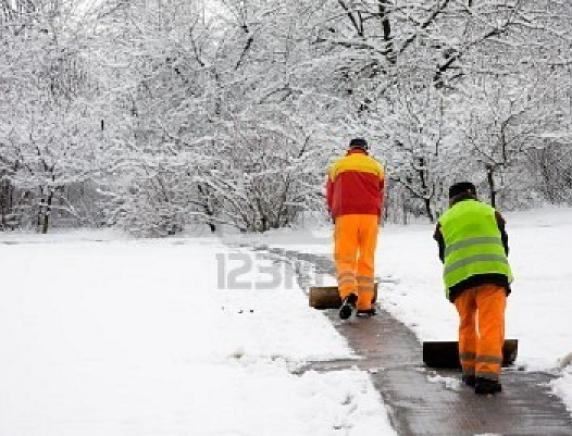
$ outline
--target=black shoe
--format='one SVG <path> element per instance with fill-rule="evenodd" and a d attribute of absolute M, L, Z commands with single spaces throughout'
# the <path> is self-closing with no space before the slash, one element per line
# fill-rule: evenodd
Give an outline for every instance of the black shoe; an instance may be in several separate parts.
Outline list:
<path fill-rule="evenodd" d="M 339 315 L 341 319 L 345 320 L 351 317 L 356 311 L 357 295 L 355 294 L 351 294 L 344 299 L 341 307 L 339 311 Z"/>
<path fill-rule="evenodd" d="M 357 316 L 359 317 L 368 318 L 376 315 L 376 309 L 374 308 L 370 308 L 372 309 L 364 310 L 358 310 L 357 312 Z"/>
<path fill-rule="evenodd" d="M 481 395 L 495 394 L 502 391 L 502 385 L 497 381 L 487 379 L 479 377 L 476 377 L 475 382 L 475 393 Z"/>
<path fill-rule="evenodd" d="M 462 383 L 470 387 L 475 387 L 476 379 L 477 378 L 473 375 L 463 375 L 462 378 Z"/>

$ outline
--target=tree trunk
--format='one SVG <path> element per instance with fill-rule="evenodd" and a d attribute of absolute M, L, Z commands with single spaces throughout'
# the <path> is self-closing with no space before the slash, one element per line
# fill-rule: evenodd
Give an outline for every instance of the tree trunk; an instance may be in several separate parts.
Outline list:
<path fill-rule="evenodd" d="M 426 195 L 429 191 L 425 175 L 425 158 L 418 158 L 419 169 L 418 171 L 421 182 L 422 189 L 424 194 L 423 199 L 426 213 L 432 223 L 435 223 L 435 218 L 431 206 L 431 199 Z"/>
<path fill-rule="evenodd" d="M 209 218 L 206 223 L 209 227 L 211 233 L 215 233 L 217 228 L 213 218 L 215 214 L 213 209 L 209 203 L 209 196 L 206 191 L 201 184 L 197 185 L 198 190 L 203 202 L 203 208 L 205 213 Z"/>
<path fill-rule="evenodd" d="M 392 64 L 396 64 L 396 56 L 394 51 L 391 24 L 389 20 L 389 13 L 387 9 L 388 4 L 388 0 L 378 0 L 379 16 L 381 21 L 384 41 L 386 44 L 387 60 Z"/>
<path fill-rule="evenodd" d="M 9 201 L 10 197 L 9 186 L 8 182 L 4 182 L 1 184 L 0 199 L 0 226 L 2 230 L 6 228 L 6 216 L 10 211 L 10 206 Z"/>
<path fill-rule="evenodd" d="M 40 229 L 42 225 L 42 220 L 44 213 L 44 206 L 45 202 L 44 198 L 41 198 L 40 201 L 38 213 L 37 218 L 37 228 L 39 232 L 40 230 Z"/>
<path fill-rule="evenodd" d="M 50 221 L 51 210 L 51 206 L 53 198 L 53 192 L 54 191 L 50 190 L 46 204 L 45 211 L 43 216 L 42 229 L 42 234 L 47 234 L 48 232 Z"/>
<path fill-rule="evenodd" d="M 487 173 L 487 179 L 489 191 L 489 195 L 491 204 L 492 207 L 496 208 L 496 195 L 497 193 L 495 188 L 494 171 L 494 167 L 491 165 L 487 165 L 486 169 Z"/>
<path fill-rule="evenodd" d="M 424 201 L 426 213 L 427 214 L 429 218 L 431 223 L 433 223 L 435 222 L 435 218 L 432 211 L 431 206 L 431 200 L 428 198 L 424 198 Z"/>

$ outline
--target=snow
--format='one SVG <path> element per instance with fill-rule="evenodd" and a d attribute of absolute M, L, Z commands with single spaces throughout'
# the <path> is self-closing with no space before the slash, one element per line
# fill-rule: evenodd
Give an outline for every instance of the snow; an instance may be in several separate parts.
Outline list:
<path fill-rule="evenodd" d="M 552 382 L 552 385 L 554 393 L 562 398 L 567 406 L 567 408 L 572 414 L 572 365 L 571 365 L 563 369 L 562 373 L 562 377 Z"/>
<path fill-rule="evenodd" d="M 254 244 L 331 255 L 331 227 L 318 226 L 301 229 L 286 229 L 254 237 L 182 237 L 159 240 L 136 240 L 114 232 L 66 232 L 50 235 L 4 234 L 0 241 L 5 276 L 0 295 L 0 435 L 32 435 L 265 435 L 392 434 L 384 406 L 369 377 L 376 371 L 345 370 L 322 373 L 302 370 L 306 361 L 357 358 L 322 313 L 308 309 L 306 295 L 298 288 L 292 271 L 283 264 L 274 264 L 249 251 L 230 247 L 223 242 Z M 569 335 L 572 294 L 567 291 L 572 280 L 568 252 L 572 246 L 572 209 L 550 209 L 506 214 L 515 280 L 507 309 L 507 337 L 520 339 L 518 365 L 528 370 L 542 370 L 558 375 L 551 387 L 572 412 L 572 351 Z M 441 268 L 430 224 L 417 224 L 408 226 L 386 225 L 381 231 L 377 256 L 377 273 L 381 280 L 379 303 L 408 325 L 421 340 L 456 339 L 457 316 L 453 306 L 445 299 L 441 281 Z M 447 389 L 457 389 L 458 380 L 433 374 L 429 379 Z M 228 276 L 249 261 L 246 274 L 239 274 L 239 287 Z M 227 271 L 221 277 L 221 264 Z"/>
<path fill-rule="evenodd" d="M 572 376 L 570 367 L 562 369 L 561 361 L 572 352 L 570 337 L 570 315 L 572 311 L 572 294 L 569 290 L 572 279 L 570 264 L 572 245 L 572 209 L 549 207 L 525 212 L 505 213 L 509 237 L 510 253 L 509 257 L 515 278 L 507 305 L 506 320 L 506 337 L 519 339 L 517 364 L 530 371 L 537 370 L 554 373 L 561 377 L 553 383 L 554 391 L 565 401 L 572 413 Z M 441 278 L 442 266 L 437 255 L 437 246 L 432 237 L 434 226 L 427 224 L 417 224 L 406 226 L 388 224 L 381 229 L 376 258 L 376 274 L 380 277 L 379 301 L 382 306 L 412 329 L 420 340 L 457 340 L 458 317 L 455 308 L 445 297 Z M 292 236 L 290 244 L 283 231 L 260 238 L 258 242 L 271 246 L 277 245 L 294 250 L 303 248 L 299 241 L 311 235 L 324 237 L 331 229 L 298 231 L 303 237 Z M 316 238 L 303 251 L 331 255 L 331 240 Z"/>
<path fill-rule="evenodd" d="M 101 232 L 67 232 L 54 235 L 3 234 L 0 246 L 4 277 L 0 300 L 0 434 L 13 436 L 36 435 L 56 436 L 75 435 L 278 435 L 393 434 L 383 404 L 367 373 L 356 369 L 323 373 L 299 371 L 306 361 L 356 357 L 322 314 L 308 309 L 306 297 L 297 286 L 287 287 L 280 283 L 271 289 L 220 289 L 217 256 L 228 256 L 232 250 L 209 238 L 178 238 L 140 241 Z M 243 277 L 248 283 L 260 280 L 256 269 Z"/>
<path fill-rule="evenodd" d="M 437 383 L 442 385 L 446 389 L 457 391 L 459 391 L 461 387 L 461 382 L 459 378 L 449 377 L 442 376 L 435 373 L 428 376 L 428 380 L 432 383 Z"/>

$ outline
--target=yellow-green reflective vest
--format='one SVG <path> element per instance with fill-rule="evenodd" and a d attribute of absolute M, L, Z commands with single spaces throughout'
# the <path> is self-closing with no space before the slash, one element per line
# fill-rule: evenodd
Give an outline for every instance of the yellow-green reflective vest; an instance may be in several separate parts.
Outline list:
<path fill-rule="evenodd" d="M 476 200 L 469 199 L 458 202 L 446 211 L 439 219 L 440 228 L 445 244 L 445 255 L 443 276 L 448 299 L 452 287 L 473 276 L 484 274 L 498 274 L 505 275 L 510 283 L 513 279 L 512 274 L 501 238 L 501 234 L 497 224 L 494 208 Z"/>

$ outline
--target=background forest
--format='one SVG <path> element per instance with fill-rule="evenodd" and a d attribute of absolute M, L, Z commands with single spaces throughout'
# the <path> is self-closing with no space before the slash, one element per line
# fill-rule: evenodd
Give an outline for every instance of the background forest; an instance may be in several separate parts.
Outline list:
<path fill-rule="evenodd" d="M 190 223 L 203 224 L 215 232 L 221 224 L 256 232 L 286 226 L 307 215 L 325 217 L 323 189 L 327 165 L 344 151 L 351 136 L 367 137 L 374 155 L 385 164 L 387 173 L 386 220 L 403 223 L 416 216 L 434 221 L 444 207 L 450 182 L 468 179 L 477 183 L 481 196 L 503 210 L 572 202 L 572 3 L 566 0 L 190 0 L 108 0 L 77 2 L 54 0 L 0 0 L 0 228 L 6 230 L 31 227 L 45 233 L 52 227 L 118 226 L 143 237 L 174 234 Z"/>

